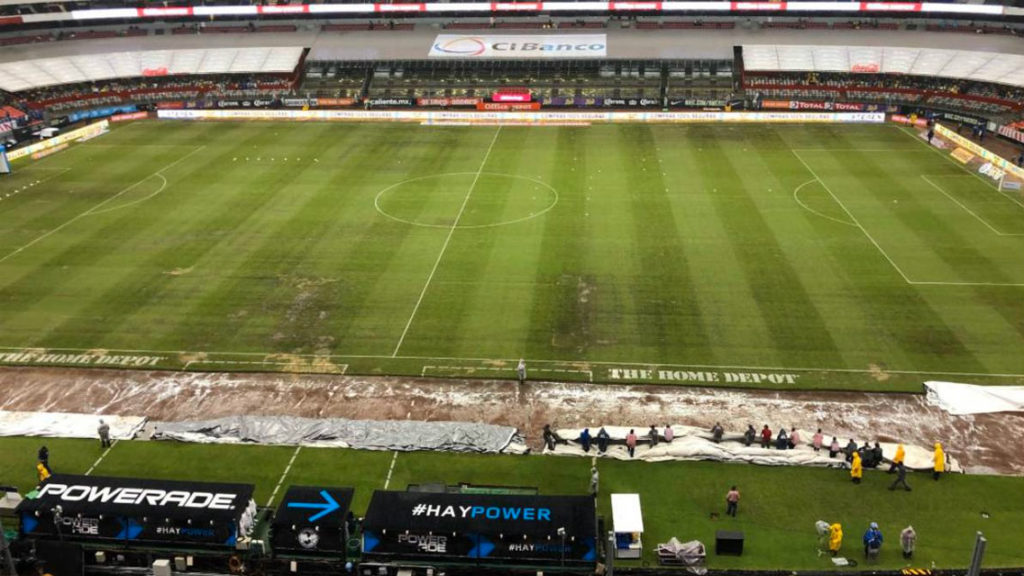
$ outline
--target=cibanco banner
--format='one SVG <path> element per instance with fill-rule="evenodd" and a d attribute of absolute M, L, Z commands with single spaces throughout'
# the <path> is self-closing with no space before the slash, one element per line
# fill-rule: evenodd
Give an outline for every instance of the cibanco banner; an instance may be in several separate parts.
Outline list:
<path fill-rule="evenodd" d="M 460 35 L 442 34 L 437 36 L 427 56 L 431 58 L 464 59 L 492 59 L 496 58 L 527 59 L 601 58 L 607 56 L 607 38 L 605 34 L 518 35 Z"/>

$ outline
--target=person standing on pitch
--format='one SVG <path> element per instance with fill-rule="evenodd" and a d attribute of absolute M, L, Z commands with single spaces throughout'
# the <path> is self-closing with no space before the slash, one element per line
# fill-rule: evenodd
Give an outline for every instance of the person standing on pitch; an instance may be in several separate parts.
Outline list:
<path fill-rule="evenodd" d="M 525 360 L 521 358 L 516 368 L 518 380 L 520 384 L 524 383 L 527 377 L 526 367 Z"/>
<path fill-rule="evenodd" d="M 105 423 L 104 419 L 100 419 L 99 422 L 98 433 L 101 443 L 101 448 L 107 448 L 111 447 L 110 434 L 110 429 L 109 425 Z"/>
<path fill-rule="evenodd" d="M 738 506 L 738 502 L 740 498 L 740 493 L 734 484 L 730 489 L 726 496 L 727 506 L 726 514 L 735 518 L 736 516 Z"/>
<path fill-rule="evenodd" d="M 896 464 L 896 470 L 897 478 L 888 488 L 890 491 L 895 490 L 897 486 L 902 485 L 905 491 L 911 491 L 911 486 L 910 488 L 906 481 L 906 468 L 902 461 Z"/>
<path fill-rule="evenodd" d="M 591 469 L 590 488 L 590 492 L 593 497 L 595 497 L 598 495 L 599 487 L 599 472 L 595 464 Z"/>
<path fill-rule="evenodd" d="M 935 449 L 934 454 L 934 458 L 933 479 L 937 481 L 945 470 L 945 455 L 941 443 L 936 442 L 934 446 Z"/>

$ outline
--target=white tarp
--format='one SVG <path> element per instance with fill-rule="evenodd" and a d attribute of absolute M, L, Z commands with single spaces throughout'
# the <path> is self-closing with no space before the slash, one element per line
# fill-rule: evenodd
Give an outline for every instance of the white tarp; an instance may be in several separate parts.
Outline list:
<path fill-rule="evenodd" d="M 495 35 L 491 34 L 471 35 L 439 34 L 428 52 L 428 58 L 483 59 L 555 59 L 578 58 L 601 58 L 607 56 L 607 36 L 603 34 L 514 35 Z"/>
<path fill-rule="evenodd" d="M 141 431 L 147 419 L 143 417 L 69 413 L 0 411 L 0 436 L 60 437 L 65 438 L 98 438 L 98 428 L 101 417 L 110 427 L 110 438 L 117 440 L 124 440 L 133 438 Z"/>
<path fill-rule="evenodd" d="M 671 443 L 662 440 L 652 449 L 647 435 L 648 427 L 634 427 L 638 440 L 634 455 L 631 459 L 623 442 L 631 428 L 608 426 L 603 427 L 613 440 L 605 454 L 599 454 L 595 437 L 602 426 L 588 428 L 593 439 L 589 453 L 576 441 L 582 429 L 559 429 L 556 433 L 569 443 L 558 444 L 554 451 L 544 450 L 547 454 L 582 456 L 599 456 L 621 460 L 664 461 L 669 460 L 706 460 L 779 466 L 794 465 L 824 467 L 848 467 L 841 452 L 836 458 L 830 458 L 828 449 L 832 436 L 826 434 L 821 452 L 815 452 L 810 445 L 812 431 L 801 431 L 801 444 L 793 449 L 775 450 L 774 435 L 771 448 L 765 449 L 756 443 L 748 447 L 744 445 L 741 433 L 725 434 L 721 442 L 713 442 L 710 431 L 700 428 L 672 425 L 675 436 Z M 905 466 L 911 470 L 931 470 L 933 466 L 933 448 L 905 444 Z M 897 443 L 879 442 L 887 461 L 895 455 Z M 962 472 L 962 467 L 947 451 L 947 472 Z M 841 449 L 850 438 L 838 438 Z M 885 462 L 880 468 L 888 469 L 889 463 Z M 865 440 L 853 438 L 859 445 Z"/>
<path fill-rule="evenodd" d="M 1017 412 L 1024 411 L 1024 386 L 984 386 L 958 383 L 935 381 L 929 381 L 924 383 L 928 402 L 941 408 L 952 415 L 960 415 L 1001 412 Z"/>
<path fill-rule="evenodd" d="M 250 443 L 406 451 L 427 450 L 455 452 L 512 453 L 526 452 L 526 447 L 515 427 L 465 422 L 431 422 L 400 420 L 393 421 L 353 420 L 340 418 L 319 419 L 284 416 L 236 416 L 204 421 L 157 422 L 153 440 L 166 439 L 199 443 Z"/>

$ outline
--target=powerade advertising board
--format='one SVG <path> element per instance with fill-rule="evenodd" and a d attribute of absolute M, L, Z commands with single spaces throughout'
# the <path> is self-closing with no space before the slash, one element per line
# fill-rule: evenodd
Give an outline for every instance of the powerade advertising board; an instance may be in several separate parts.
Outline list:
<path fill-rule="evenodd" d="M 429 493 L 375 491 L 363 522 L 363 552 L 366 557 L 378 559 L 396 558 L 452 561 L 538 563 L 591 563 L 595 561 L 596 516 L 593 498 L 585 496 L 550 496 Z M 564 538 L 558 532 L 564 529 Z"/>
<path fill-rule="evenodd" d="M 255 507 L 252 497 L 253 485 L 188 482 L 66 475 L 54 475 L 44 482 L 35 495 L 30 494 L 17 508 L 21 523 L 21 532 L 23 537 L 75 541 L 106 541 L 119 544 L 180 545 L 234 548 L 238 538 L 251 530 Z"/>
<path fill-rule="evenodd" d="M 293 486 L 288 489 L 277 510 L 272 528 L 274 550 L 286 554 L 294 553 L 332 555 L 345 555 L 348 536 L 345 523 L 354 493 L 353 488 L 332 488 L 305 486 Z"/>

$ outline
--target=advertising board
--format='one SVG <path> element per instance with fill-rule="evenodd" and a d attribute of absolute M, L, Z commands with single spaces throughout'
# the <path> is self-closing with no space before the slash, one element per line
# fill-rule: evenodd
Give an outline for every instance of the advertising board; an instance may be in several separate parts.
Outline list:
<path fill-rule="evenodd" d="M 103 120 L 84 127 L 73 130 L 19 149 L 8 152 L 8 159 L 13 160 L 34 154 L 50 148 L 56 147 L 62 144 L 85 138 L 92 138 L 107 132 L 109 128 L 109 120 Z"/>
<path fill-rule="evenodd" d="M 493 59 L 497 58 L 520 59 L 556 59 L 579 58 L 599 58 L 607 56 L 607 36 L 603 34 L 520 35 L 463 35 L 439 34 L 428 52 L 428 58 L 471 59 Z"/>
<path fill-rule="evenodd" d="M 280 120 L 303 121 L 389 121 L 426 123 L 459 121 L 468 122 L 479 121 L 529 123 L 541 125 L 547 122 L 613 122 L 697 123 L 883 123 L 886 114 L 877 112 L 829 112 L 825 113 L 807 112 L 742 112 L 672 111 L 668 112 L 638 111 L 563 112 L 545 111 L 514 112 L 494 111 L 382 110 L 208 110 L 158 110 L 158 117 L 162 119 L 203 120 Z M 511 105 L 488 103 L 492 105 L 507 106 Z"/>
<path fill-rule="evenodd" d="M 1008 173 L 1019 179 L 1024 179 L 1024 168 L 1017 166 L 1012 162 L 999 156 L 976 143 L 962 136 L 940 124 L 935 124 L 935 130 L 936 134 L 951 141 L 958 146 L 965 149 L 992 164 L 994 168 L 1004 173 Z M 986 171 L 986 175 L 992 176 L 995 172 L 991 168 Z"/>
<path fill-rule="evenodd" d="M 21 532 L 25 537 L 71 540 L 119 541 L 125 543 L 154 543 L 233 547 L 239 537 L 251 528 L 255 507 L 252 497 L 254 485 L 169 481 L 111 477 L 64 475 L 50 476 L 39 489 L 35 498 L 23 500 L 16 510 L 21 520 Z"/>
<path fill-rule="evenodd" d="M 541 562 L 591 563 L 596 560 L 596 516 L 593 498 L 585 496 L 556 496 L 489 494 L 459 494 L 375 491 L 367 511 L 363 525 L 363 553 L 370 557 L 425 558 L 453 560 L 482 559 L 521 562 Z"/>
<path fill-rule="evenodd" d="M 310 554 L 345 554 L 348 536 L 346 522 L 354 492 L 352 488 L 300 486 L 291 486 L 285 494 L 276 512 L 271 529 L 274 549 L 279 552 Z"/>

